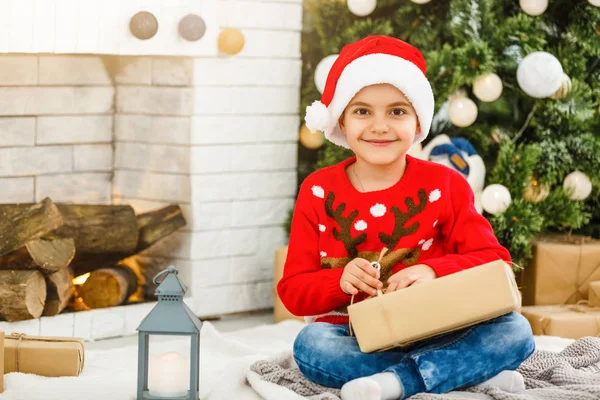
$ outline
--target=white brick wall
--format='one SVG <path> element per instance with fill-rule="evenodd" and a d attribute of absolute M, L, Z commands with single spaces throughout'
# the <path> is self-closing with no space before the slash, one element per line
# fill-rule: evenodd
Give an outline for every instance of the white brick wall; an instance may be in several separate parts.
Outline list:
<path fill-rule="evenodd" d="M 282 225 L 295 198 L 299 94 L 301 74 L 300 48 L 302 0 L 132 0 L 125 2 L 118 0 L 0 0 L 0 52 L 16 52 L 20 54 L 0 55 L 0 185 L 10 191 L 0 193 L 1 202 L 37 201 L 46 196 L 67 202 L 132 204 L 138 213 L 173 203 L 180 204 L 189 225 L 147 251 L 150 256 L 168 257 L 182 272 L 190 288 L 190 303 L 199 315 L 212 315 L 272 307 L 272 262 L 274 250 L 286 241 Z M 35 326 L 23 326 L 32 332 L 73 334 L 92 339 L 134 332 L 136 316 L 125 307 L 98 313 L 79 313 L 59 319 L 45 318 Z M 137 41 L 128 30 L 129 17 L 141 10 L 151 11 L 159 20 L 159 33 L 149 41 Z M 179 19 L 190 12 L 203 16 L 209 29 L 199 42 L 185 42 L 176 32 Z M 216 44 L 220 28 L 237 27 L 245 34 L 246 46 L 237 56 L 219 54 Z"/>

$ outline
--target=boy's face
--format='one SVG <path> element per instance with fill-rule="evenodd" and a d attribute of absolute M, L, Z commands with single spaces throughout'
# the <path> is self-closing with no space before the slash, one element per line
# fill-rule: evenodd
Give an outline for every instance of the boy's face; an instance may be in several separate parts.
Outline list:
<path fill-rule="evenodd" d="M 371 164 L 380 165 L 386 165 L 392 163 L 405 156 L 413 142 L 416 134 L 420 133 L 420 127 L 416 113 L 409 101 L 400 90 L 389 84 L 378 84 L 365 87 L 355 95 L 340 118 L 339 123 L 341 130 L 345 135 L 352 151 L 360 158 Z"/>

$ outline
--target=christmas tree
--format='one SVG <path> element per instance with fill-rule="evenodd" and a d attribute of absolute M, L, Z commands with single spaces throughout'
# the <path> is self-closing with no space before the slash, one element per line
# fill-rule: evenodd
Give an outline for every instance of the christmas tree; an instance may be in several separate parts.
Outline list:
<path fill-rule="evenodd" d="M 482 199 L 484 212 L 501 243 L 510 250 L 516 265 L 522 265 L 531 255 L 533 237 L 555 231 L 600 237 L 600 0 L 305 0 L 305 28 L 302 40 L 303 63 L 301 115 L 309 104 L 321 97 L 318 83 L 322 84 L 335 57 L 344 45 L 370 35 L 389 35 L 405 40 L 421 50 L 428 64 L 427 71 L 436 99 L 436 114 L 428 142 L 439 135 L 467 139 L 485 162 L 487 173 Z M 299 155 L 299 181 L 315 169 L 338 163 L 352 153 L 327 141 L 318 151 L 301 148 Z M 303 127 L 305 137 L 315 136 Z"/>

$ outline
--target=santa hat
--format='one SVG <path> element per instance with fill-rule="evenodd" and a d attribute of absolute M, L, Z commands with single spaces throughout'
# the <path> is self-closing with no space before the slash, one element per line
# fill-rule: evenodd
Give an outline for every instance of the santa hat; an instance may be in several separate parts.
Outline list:
<path fill-rule="evenodd" d="M 341 132 L 338 121 L 349 102 L 362 88 L 370 85 L 386 83 L 394 86 L 403 92 L 414 108 L 420 123 L 421 131 L 415 138 L 415 143 L 423 141 L 429 132 L 434 113 L 434 100 L 432 88 L 426 77 L 426 63 L 420 51 L 413 46 L 401 40 L 386 36 L 371 36 L 345 46 L 334 63 L 328 75 L 321 100 L 307 107 L 305 119 L 308 129 L 322 131 L 329 140 L 338 145 L 349 148 L 345 135 Z"/>

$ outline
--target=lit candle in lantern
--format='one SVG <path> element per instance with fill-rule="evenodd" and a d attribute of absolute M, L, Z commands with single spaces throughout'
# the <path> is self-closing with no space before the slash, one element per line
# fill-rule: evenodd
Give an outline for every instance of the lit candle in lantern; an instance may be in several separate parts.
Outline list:
<path fill-rule="evenodd" d="M 180 397 L 188 395 L 190 376 L 190 361 L 177 352 L 170 352 L 157 356 L 151 356 L 149 367 L 148 384 L 149 395 L 161 397 Z"/>

